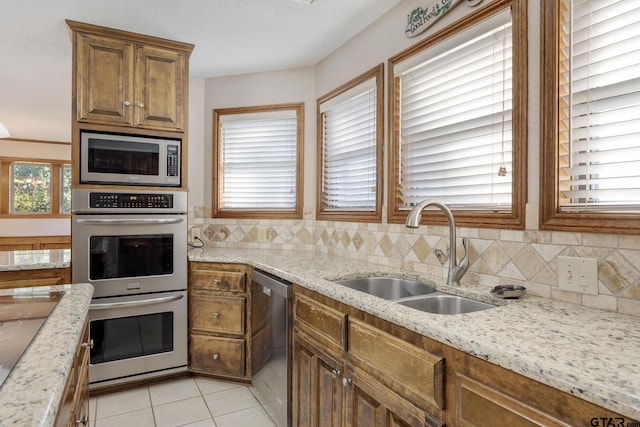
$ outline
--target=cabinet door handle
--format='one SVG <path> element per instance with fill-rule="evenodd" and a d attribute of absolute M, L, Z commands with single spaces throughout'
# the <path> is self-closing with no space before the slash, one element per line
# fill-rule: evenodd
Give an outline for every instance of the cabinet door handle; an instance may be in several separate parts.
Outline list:
<path fill-rule="evenodd" d="M 129 107 L 131 104 L 131 102 L 127 100 L 125 100 L 123 104 L 124 104 L 125 107 Z"/>
<path fill-rule="evenodd" d="M 343 378 L 342 379 L 342 383 L 344 387 L 346 387 L 352 384 L 352 379 L 350 378 L 345 377 Z"/>
<path fill-rule="evenodd" d="M 214 312 L 213 315 L 213 317 L 217 319 L 218 317 L 219 319 L 220 313 L 218 312 Z"/>
<path fill-rule="evenodd" d="M 76 421 L 76 425 L 87 425 L 88 423 L 88 416 L 86 415 L 85 414 L 82 418 Z"/>
<path fill-rule="evenodd" d="M 94 347 L 94 340 L 92 339 L 90 339 L 90 341 L 86 343 L 82 343 L 81 346 L 82 347 L 88 347 L 89 349 L 93 349 Z"/>
<path fill-rule="evenodd" d="M 214 353 L 216 354 L 213 354 L 212 358 L 215 360 L 218 360 L 220 356 L 219 353 Z"/>
<path fill-rule="evenodd" d="M 333 378 L 337 378 L 341 376 L 341 371 L 339 370 L 333 369 L 331 372 L 331 374 Z"/>
<path fill-rule="evenodd" d="M 144 108 L 144 103 L 140 102 L 138 104 L 139 109 L 140 108 Z"/>
<path fill-rule="evenodd" d="M 213 284 L 217 285 L 221 282 L 220 281 L 219 279 L 213 279 Z"/>

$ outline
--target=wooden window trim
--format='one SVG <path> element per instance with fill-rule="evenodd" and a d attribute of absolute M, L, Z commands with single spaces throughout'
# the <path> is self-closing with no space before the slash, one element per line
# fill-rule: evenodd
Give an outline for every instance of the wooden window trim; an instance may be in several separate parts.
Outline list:
<path fill-rule="evenodd" d="M 51 159 L 19 158 L 8 157 L 0 157 L 0 218 L 70 218 L 71 214 L 64 214 L 60 213 L 60 206 L 62 190 L 60 175 L 63 165 L 71 165 L 70 161 Z M 10 213 L 10 194 L 11 188 L 10 171 L 10 167 L 13 162 L 26 163 L 35 163 L 50 164 L 52 168 L 51 175 L 51 213 Z"/>
<path fill-rule="evenodd" d="M 636 213 L 578 212 L 561 212 L 559 200 L 559 157 L 558 152 L 560 99 L 559 90 L 560 19 L 562 7 L 566 7 L 564 0 L 541 0 L 541 26 L 540 111 L 541 128 L 540 133 L 540 205 L 539 209 L 540 229 L 547 230 L 577 232 L 612 233 L 634 235 L 640 234 L 640 215 Z"/>
<path fill-rule="evenodd" d="M 384 134 L 384 64 L 380 64 L 321 97 L 317 101 L 317 134 L 316 138 L 317 144 L 316 189 L 317 198 L 316 203 L 317 208 L 316 219 L 321 220 L 361 222 L 381 222 L 382 218 L 383 183 L 383 156 Z M 375 210 L 367 212 L 357 211 L 338 211 L 326 210 L 323 202 L 322 187 L 323 176 L 322 160 L 324 155 L 323 132 L 323 116 L 320 110 L 321 104 L 360 84 L 374 78 L 376 79 L 376 187 L 376 201 Z"/>
<path fill-rule="evenodd" d="M 423 50 L 440 42 L 506 8 L 512 7 L 513 49 L 513 159 L 512 206 L 511 212 L 492 212 L 465 210 L 453 210 L 457 226 L 468 227 L 514 229 L 524 229 L 527 194 L 527 111 L 528 89 L 527 4 L 526 0 L 497 0 L 464 17 L 389 59 L 388 64 L 389 112 L 388 118 L 389 136 L 389 160 L 388 223 L 404 223 L 409 211 L 396 209 L 395 195 L 398 188 L 399 160 L 399 77 L 395 76 L 393 70 L 395 64 Z M 443 225 L 447 223 L 445 217 L 438 211 L 426 210 L 422 216 L 422 223 Z"/>
<path fill-rule="evenodd" d="M 303 154 L 304 148 L 304 103 L 289 103 L 285 104 L 278 104 L 218 109 L 213 109 L 213 173 L 212 218 L 253 219 L 303 219 L 303 171 L 302 166 L 304 162 Z M 280 111 L 291 110 L 296 111 L 297 123 L 296 190 L 296 205 L 294 210 L 242 210 L 222 209 L 220 203 L 222 179 L 219 174 L 222 169 L 217 166 L 221 160 L 219 149 L 219 138 L 218 133 L 219 117 L 224 115 Z"/>

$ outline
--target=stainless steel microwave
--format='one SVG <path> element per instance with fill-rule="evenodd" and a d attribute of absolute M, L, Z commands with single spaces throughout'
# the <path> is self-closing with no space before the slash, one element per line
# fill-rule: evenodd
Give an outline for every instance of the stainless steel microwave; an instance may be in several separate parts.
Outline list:
<path fill-rule="evenodd" d="M 130 185 L 160 186 L 177 187 L 181 185 L 181 139 L 176 139 L 128 135 L 111 134 L 92 132 L 82 132 L 80 138 L 80 182 L 87 184 Z"/>

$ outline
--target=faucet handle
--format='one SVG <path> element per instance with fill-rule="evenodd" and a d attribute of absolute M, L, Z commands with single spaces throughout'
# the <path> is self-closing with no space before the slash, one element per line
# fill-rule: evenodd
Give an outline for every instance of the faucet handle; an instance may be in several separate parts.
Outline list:
<path fill-rule="evenodd" d="M 462 242 L 465 252 L 463 257 L 460 261 L 458 265 L 459 269 L 465 272 L 468 268 L 469 264 L 468 237 L 462 237 Z"/>

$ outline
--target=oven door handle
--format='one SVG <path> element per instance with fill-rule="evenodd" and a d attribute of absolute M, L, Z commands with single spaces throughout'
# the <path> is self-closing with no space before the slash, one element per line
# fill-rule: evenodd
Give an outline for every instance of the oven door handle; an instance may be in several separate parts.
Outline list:
<path fill-rule="evenodd" d="M 97 225 L 109 224 L 110 225 L 116 224 L 123 225 L 130 225 L 163 224 L 175 224 L 183 222 L 185 218 L 177 218 L 167 219 L 163 218 L 159 219 L 146 219 L 142 218 L 132 219 L 76 219 L 76 223 L 80 224 Z"/>
<path fill-rule="evenodd" d="M 174 295 L 165 297 L 153 298 L 135 301 L 119 302 L 110 303 L 94 304 L 89 305 L 90 310 L 102 310 L 115 308 L 130 307 L 134 307 L 150 305 L 160 304 L 179 300 L 183 298 L 183 295 Z"/>

